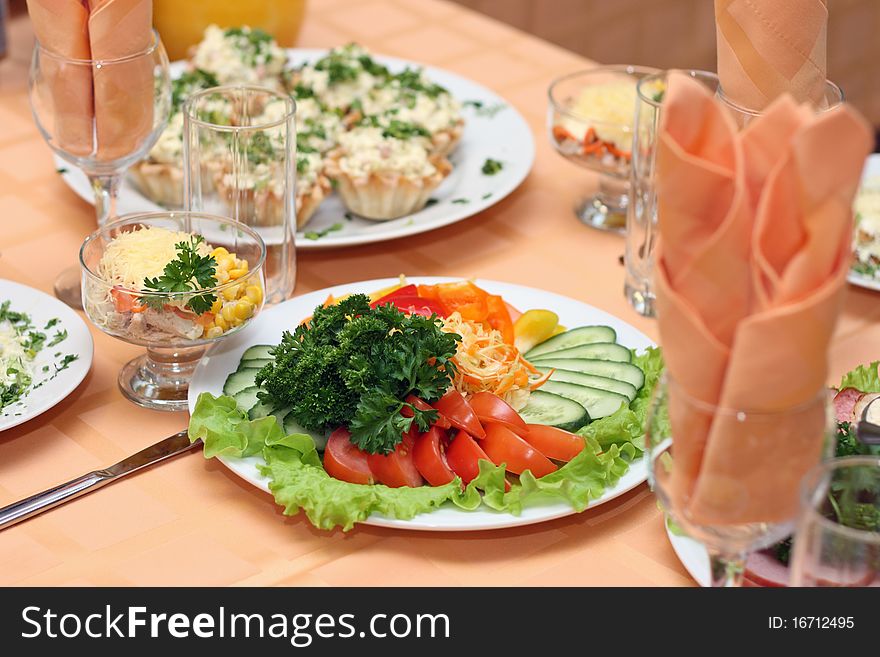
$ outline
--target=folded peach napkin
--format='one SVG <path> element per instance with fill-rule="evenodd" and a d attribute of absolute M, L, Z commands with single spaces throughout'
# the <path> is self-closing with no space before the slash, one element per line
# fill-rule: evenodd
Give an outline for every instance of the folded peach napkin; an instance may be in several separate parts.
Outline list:
<path fill-rule="evenodd" d="M 777 97 L 788 92 L 799 102 L 819 102 L 823 95 L 826 76 L 826 62 L 827 0 L 715 0 L 718 75 L 725 95 L 738 105 L 754 110 L 762 110 Z"/>
<path fill-rule="evenodd" d="M 822 452 L 823 426 L 822 406 L 810 405 L 825 385 L 827 350 L 842 297 L 849 262 L 853 199 L 872 138 L 866 122 L 847 105 L 819 114 L 783 95 L 740 132 L 725 107 L 702 85 L 680 74 L 671 74 L 663 107 L 656 159 L 659 238 L 656 273 L 658 322 L 669 373 L 676 386 L 670 390 L 670 416 L 674 439 L 673 493 L 694 522 L 713 524 L 781 521 L 793 516 L 799 480 Z M 748 420 L 707 411 L 711 407 L 784 414 L 770 422 L 751 415 Z"/>
<path fill-rule="evenodd" d="M 110 161 L 131 153 L 151 130 L 153 117 L 153 63 L 144 57 L 102 66 L 87 66 L 65 63 L 61 58 L 99 61 L 119 60 L 146 51 L 152 43 L 152 0 L 27 0 L 28 8 L 37 38 L 43 48 L 61 57 L 56 59 L 49 55 L 41 61 L 56 118 L 56 135 L 61 149 L 79 156 L 91 155 L 100 161 Z"/>

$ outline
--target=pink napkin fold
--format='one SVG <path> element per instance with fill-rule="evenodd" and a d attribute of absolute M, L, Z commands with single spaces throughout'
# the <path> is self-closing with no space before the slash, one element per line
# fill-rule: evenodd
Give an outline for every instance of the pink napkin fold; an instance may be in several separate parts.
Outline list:
<path fill-rule="evenodd" d="M 825 384 L 827 350 L 842 297 L 851 246 L 852 202 L 872 139 L 867 123 L 847 105 L 818 115 L 784 95 L 739 133 L 727 110 L 702 85 L 682 75 L 672 73 L 664 101 L 657 153 L 657 179 L 659 240 L 656 273 L 658 323 L 669 372 L 680 394 L 670 394 L 670 410 L 675 448 L 671 484 L 675 496 L 694 521 L 712 524 L 782 521 L 794 515 L 798 481 L 820 456 L 823 439 L 822 408 L 790 411 L 813 400 Z M 766 427 L 693 410 L 688 397 L 719 407 L 787 414 Z"/>
<path fill-rule="evenodd" d="M 816 103 L 823 98 L 826 76 L 826 64 L 827 0 L 715 0 L 718 76 L 726 96 L 739 105 L 754 110 L 762 110 L 778 96 L 789 92 L 797 102 L 810 101 Z"/>
<path fill-rule="evenodd" d="M 41 62 L 56 119 L 55 134 L 61 149 L 78 156 L 92 156 L 101 161 L 111 161 L 132 153 L 153 128 L 153 63 L 144 57 L 102 67 L 73 65 L 47 55 Z M 88 60 L 118 60 L 145 51 L 152 43 L 152 0 L 27 0 L 28 8 L 37 38 L 44 49 L 65 58 Z"/>

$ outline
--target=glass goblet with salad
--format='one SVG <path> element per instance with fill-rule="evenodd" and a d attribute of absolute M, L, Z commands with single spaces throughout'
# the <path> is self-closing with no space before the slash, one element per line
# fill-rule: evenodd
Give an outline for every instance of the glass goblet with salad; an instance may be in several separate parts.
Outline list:
<path fill-rule="evenodd" d="M 188 385 L 194 369 L 207 346 L 246 327 L 263 308 L 265 245 L 257 232 L 228 218 L 192 212 L 158 212 L 128 215 L 92 233 L 82 245 L 80 253 L 84 310 L 91 321 L 101 330 L 124 341 L 146 347 L 146 354 L 125 364 L 117 380 L 124 395 L 141 406 L 163 410 L 186 410 Z"/>
<path fill-rule="evenodd" d="M 587 225 L 604 230 L 622 232 L 625 224 L 636 96 L 636 85 L 641 78 L 657 73 L 656 69 L 634 66 L 602 66 L 558 77 L 549 87 L 548 131 L 551 143 L 561 155 L 574 163 L 600 174 L 598 190 L 578 200 L 575 209 L 576 216 Z"/>

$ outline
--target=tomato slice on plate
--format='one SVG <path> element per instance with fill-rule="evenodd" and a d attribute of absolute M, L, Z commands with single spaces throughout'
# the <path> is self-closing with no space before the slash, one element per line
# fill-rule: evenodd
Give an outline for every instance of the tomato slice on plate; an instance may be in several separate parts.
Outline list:
<path fill-rule="evenodd" d="M 323 465 L 327 473 L 334 478 L 351 483 L 360 484 L 374 484 L 374 478 L 367 460 L 368 454 L 352 443 L 350 439 L 350 433 L 347 428 L 342 427 L 333 432 L 329 438 L 325 449 Z"/>
<path fill-rule="evenodd" d="M 370 470 L 378 482 L 393 488 L 405 487 L 417 487 L 423 485 L 423 480 L 413 461 L 413 450 L 415 439 L 411 433 L 406 433 L 394 451 L 386 455 L 378 454 L 367 454 L 367 462 Z"/>
<path fill-rule="evenodd" d="M 567 462 L 571 460 L 585 448 L 585 442 L 582 437 L 558 428 L 539 424 L 528 424 L 528 434 L 519 434 L 524 440 L 547 457 L 553 459 Z"/>
<path fill-rule="evenodd" d="M 485 437 L 485 431 L 473 409 L 459 392 L 453 389 L 448 392 L 432 405 L 446 417 L 453 426 L 466 432 L 472 436 L 481 439 Z"/>
<path fill-rule="evenodd" d="M 393 304 L 402 312 L 409 314 L 415 314 L 429 317 L 435 314 L 440 317 L 445 317 L 446 315 L 443 307 L 434 301 L 415 296 L 402 296 L 391 300 L 389 303 Z"/>
<path fill-rule="evenodd" d="M 428 403 L 414 395 L 410 395 L 404 400 L 409 404 L 420 410 L 436 410 Z M 443 429 L 448 429 L 452 426 L 447 418 L 437 410 L 437 419 L 432 425 Z M 405 406 L 400 413 L 406 417 L 412 417 L 413 413 L 411 409 Z"/>
<path fill-rule="evenodd" d="M 419 434 L 415 441 L 413 449 L 413 459 L 416 469 L 431 486 L 440 486 L 453 481 L 455 475 L 450 468 L 446 457 L 445 434 L 436 424 L 427 432 Z"/>
<path fill-rule="evenodd" d="M 488 392 L 479 392 L 474 394 L 467 400 L 480 422 L 484 424 L 494 422 L 506 426 L 521 436 L 527 434 L 529 429 L 526 423 L 513 408 L 498 396 Z"/>
<path fill-rule="evenodd" d="M 459 431 L 446 449 L 446 459 L 449 466 L 455 474 L 459 476 L 465 484 L 469 483 L 479 475 L 479 460 L 485 460 L 491 462 L 491 460 L 476 441 L 464 431 Z M 505 480 L 505 492 L 510 490 L 510 483 Z"/>
<path fill-rule="evenodd" d="M 528 469 L 538 478 L 557 470 L 557 466 L 550 461 L 546 456 L 506 427 L 500 424 L 493 423 L 486 426 L 486 438 L 481 442 L 481 446 L 492 462 L 497 465 L 506 464 L 507 470 L 514 473 L 519 474 Z"/>

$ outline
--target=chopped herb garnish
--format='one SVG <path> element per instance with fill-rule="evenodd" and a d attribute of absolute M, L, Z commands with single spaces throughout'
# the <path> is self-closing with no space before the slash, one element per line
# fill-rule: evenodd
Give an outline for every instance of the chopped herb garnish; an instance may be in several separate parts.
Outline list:
<path fill-rule="evenodd" d="M 491 158 L 487 158 L 483 165 L 481 169 L 482 173 L 486 175 L 494 175 L 503 169 L 503 163 L 497 160 Z"/>
<path fill-rule="evenodd" d="M 473 107 L 478 110 L 484 106 L 484 102 L 477 100 L 465 100 L 462 104 L 463 107 L 469 107 L 467 106 Z"/>
<path fill-rule="evenodd" d="M 349 212 L 345 212 L 344 215 L 345 220 L 350 221 L 351 221 L 354 219 L 354 215 L 353 214 Z"/>
<path fill-rule="evenodd" d="M 343 227 L 343 223 L 336 223 L 331 226 L 327 228 L 320 231 L 309 231 L 304 233 L 305 237 L 310 240 L 317 240 L 323 237 L 332 232 L 341 230 Z"/>
<path fill-rule="evenodd" d="M 63 175 L 67 173 L 68 173 L 69 170 L 67 168 L 63 167 L 60 167 L 56 169 L 56 171 L 57 173 Z"/>
<path fill-rule="evenodd" d="M 452 199 L 451 203 L 456 204 L 466 204 L 470 202 L 469 199 L 462 198 Z"/>
<path fill-rule="evenodd" d="M 57 318 L 53 318 L 48 321 L 43 330 L 47 330 L 53 327 L 58 324 L 60 320 Z"/>
<path fill-rule="evenodd" d="M 50 347 L 57 345 L 68 337 L 68 331 L 65 329 L 61 329 L 63 330 L 56 331 L 51 341 L 46 345 Z"/>
<path fill-rule="evenodd" d="M 652 100 L 657 103 L 662 102 L 664 95 L 664 91 L 661 90 L 653 95 Z"/>
<path fill-rule="evenodd" d="M 187 98 L 192 94 L 197 91 L 219 86 L 217 78 L 210 72 L 197 68 L 193 70 L 184 72 L 181 76 L 171 81 L 172 95 L 172 113 L 179 111 Z"/>
<path fill-rule="evenodd" d="M 492 192 L 487 192 L 480 198 L 483 200 L 485 200 L 489 198 L 493 195 Z"/>
<path fill-rule="evenodd" d="M 167 302 L 169 293 L 181 293 L 171 295 L 171 298 L 187 296 L 183 293 L 214 287 L 218 284 L 215 276 L 217 264 L 216 258 L 210 255 L 203 256 L 198 253 L 198 246 L 205 241 L 202 236 L 191 236 L 189 243 L 181 242 L 175 245 L 179 257 L 165 265 L 162 277 L 145 278 L 143 285 L 144 289 L 164 293 L 164 296 L 143 296 L 142 301 L 148 305 L 155 307 L 161 307 Z M 189 297 L 184 305 L 199 315 L 209 311 L 216 298 L 216 294 L 202 294 Z"/>
<path fill-rule="evenodd" d="M 438 203 L 438 199 L 434 198 L 429 198 L 425 204 L 426 208 L 434 205 Z"/>

